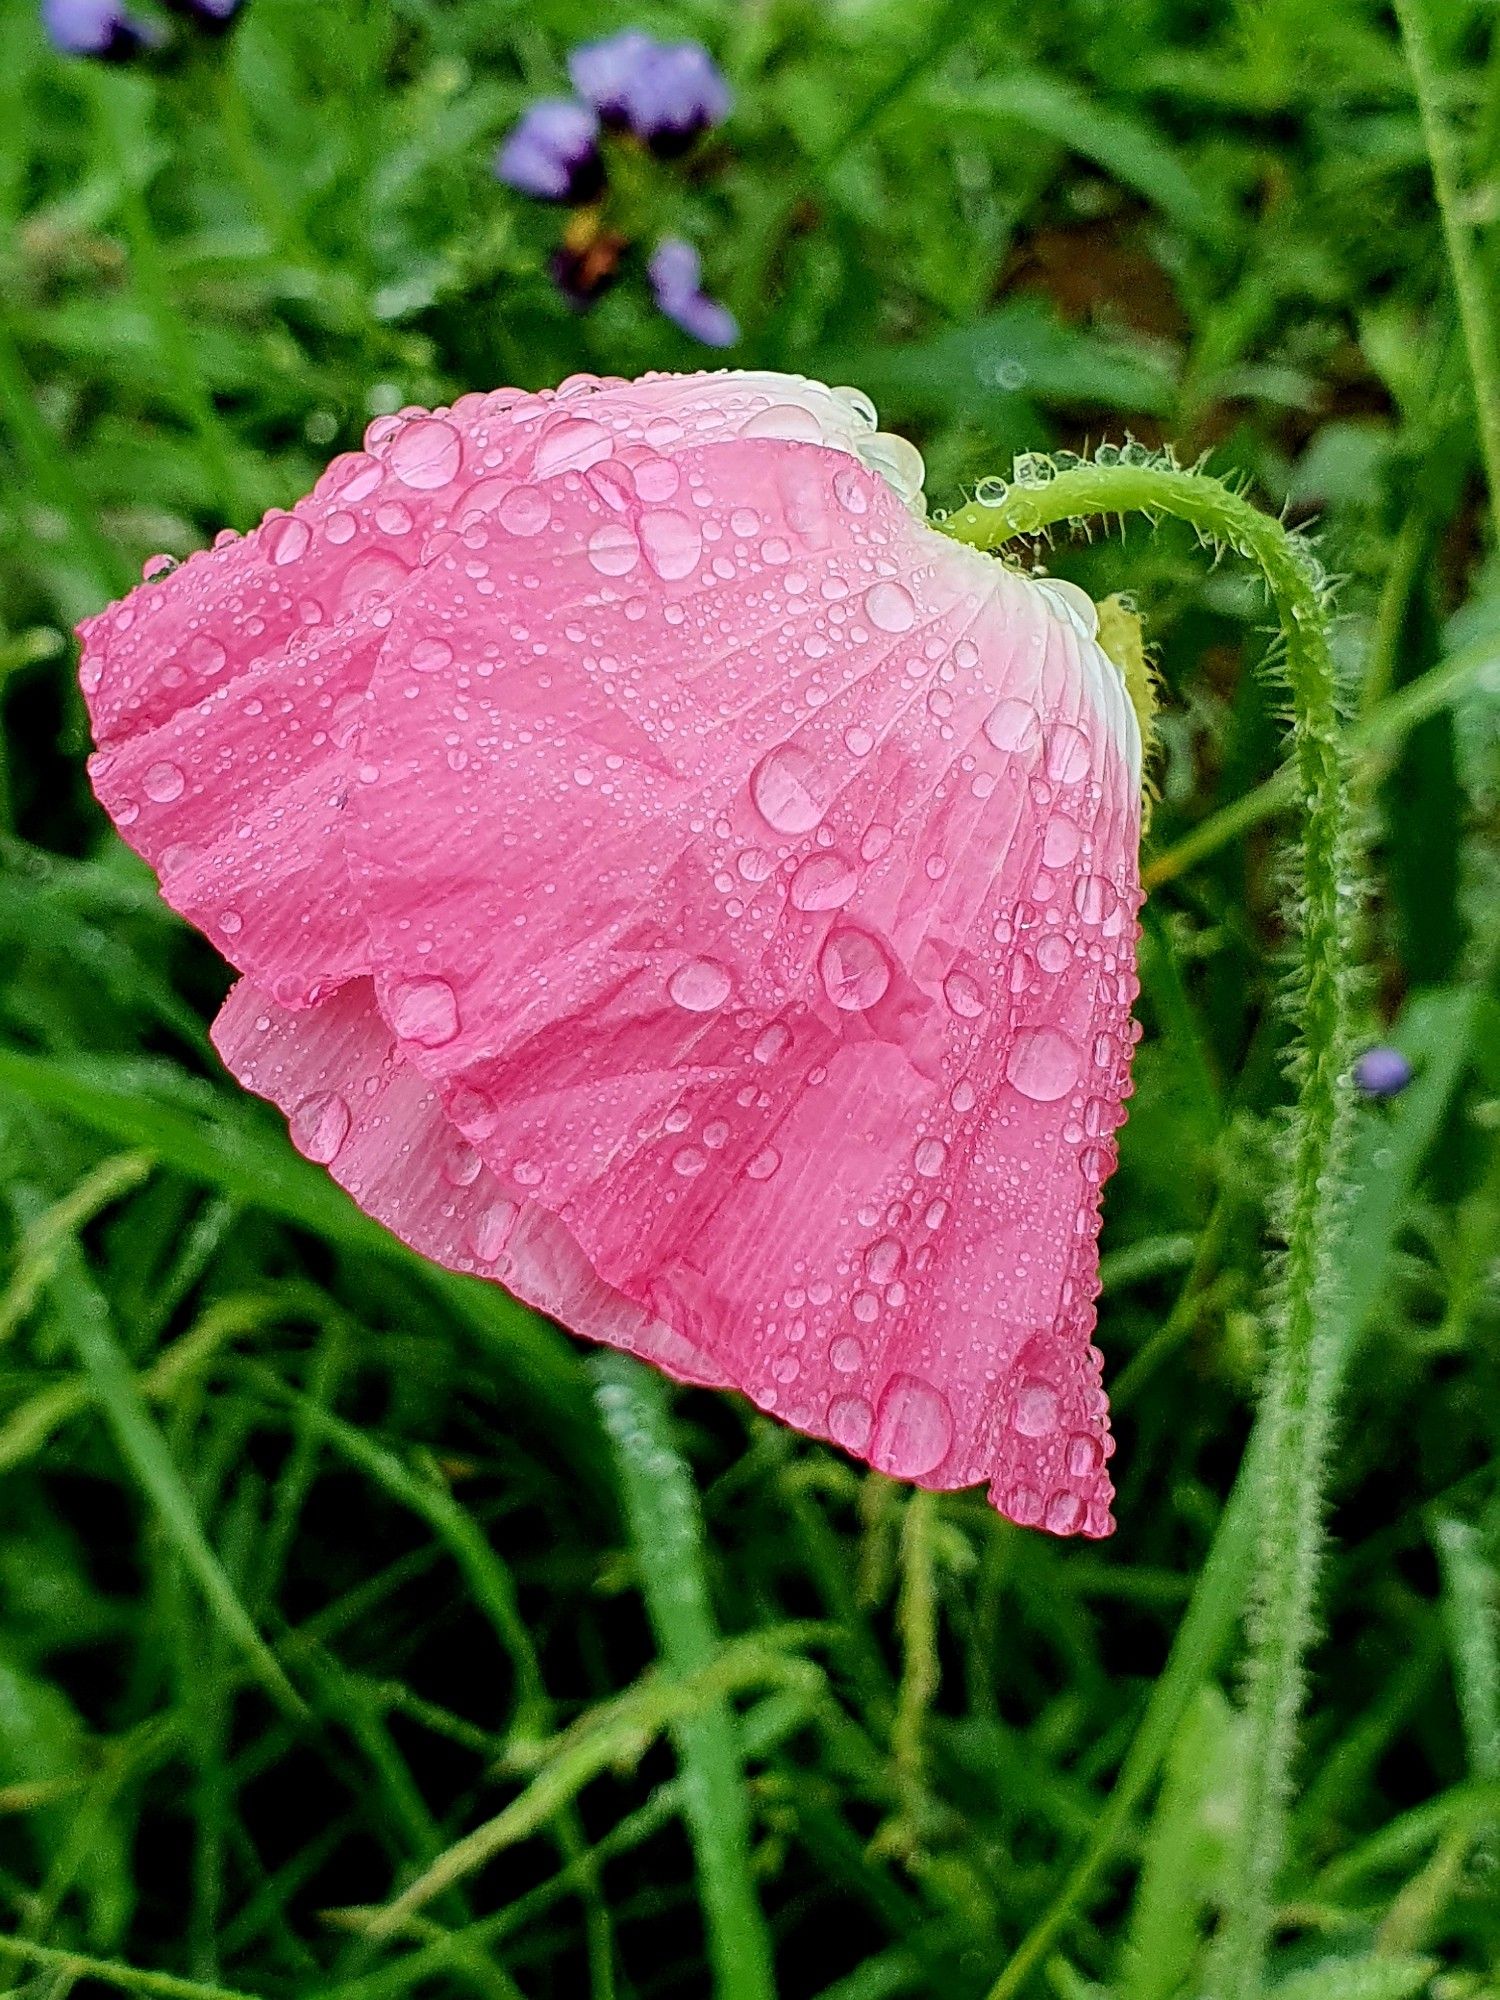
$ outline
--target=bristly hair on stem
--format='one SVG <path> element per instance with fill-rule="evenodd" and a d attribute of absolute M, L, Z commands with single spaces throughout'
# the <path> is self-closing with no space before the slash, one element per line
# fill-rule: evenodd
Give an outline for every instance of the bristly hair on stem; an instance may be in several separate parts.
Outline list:
<path fill-rule="evenodd" d="M 1212 1977 L 1217 2000 L 1254 2000 L 1263 1990 L 1310 1648 L 1317 1637 L 1317 1590 L 1323 1537 L 1324 1489 L 1336 1394 L 1333 1350 L 1339 1283 L 1335 1250 L 1345 1199 L 1349 1117 L 1350 989 L 1356 904 L 1347 784 L 1327 582 L 1306 541 L 1219 479 L 1138 446 L 1102 449 L 1093 460 L 1028 458 L 1018 462 L 1011 483 L 985 482 L 974 501 L 939 524 L 957 538 L 986 551 L 1092 518 L 1139 514 L 1183 520 L 1216 556 L 1232 552 L 1258 567 L 1275 610 L 1280 637 L 1265 666 L 1290 698 L 1291 755 L 1303 819 L 1290 899 L 1297 946 L 1284 1000 L 1294 1031 L 1294 1093 L 1273 1217 L 1280 1245 L 1273 1268 L 1270 1352 L 1257 1414 L 1256 1549 L 1245 1591 L 1247 1641 L 1243 1699 L 1248 1740 L 1242 1809 L 1228 1875 L 1231 1887 Z"/>

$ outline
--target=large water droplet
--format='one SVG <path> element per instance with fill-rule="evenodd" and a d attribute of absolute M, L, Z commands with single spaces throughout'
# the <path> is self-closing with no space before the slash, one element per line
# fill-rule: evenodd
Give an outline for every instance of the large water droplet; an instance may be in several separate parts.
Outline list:
<path fill-rule="evenodd" d="M 1053 1386 L 1038 1378 L 1027 1378 L 1017 1389 L 1010 1415 L 1011 1426 L 1024 1437 L 1037 1438 L 1049 1435 L 1057 1428 L 1060 1415 L 1060 1399 Z"/>
<path fill-rule="evenodd" d="M 1053 728 L 1048 739 L 1046 758 L 1046 773 L 1057 783 L 1074 783 L 1087 775 L 1090 764 L 1089 740 L 1082 730 L 1070 724 L 1060 723 Z"/>
<path fill-rule="evenodd" d="M 752 1156 L 746 1165 L 745 1172 L 750 1179 L 756 1181 L 767 1180 L 775 1174 L 781 1162 L 781 1156 L 774 1147 L 765 1147 Z"/>
<path fill-rule="evenodd" d="M 475 1216 L 468 1232 L 470 1246 L 476 1259 L 483 1263 L 493 1263 L 500 1258 L 516 1221 L 518 1210 L 515 1201 L 501 1197 L 490 1203 Z"/>
<path fill-rule="evenodd" d="M 1003 751 L 1025 754 L 1033 750 L 1040 737 L 1040 718 L 1032 705 L 1019 699 L 1007 698 L 998 703 L 983 724 L 984 733 L 994 747 Z"/>
<path fill-rule="evenodd" d="M 844 1396 L 831 1400 L 827 1413 L 827 1421 L 831 1439 L 844 1450 L 857 1453 L 863 1450 L 869 1440 L 873 1419 L 870 1405 L 860 1396 Z"/>
<path fill-rule="evenodd" d="M 462 441 L 453 426 L 439 418 L 419 418 L 406 423 L 394 434 L 386 453 L 386 461 L 394 475 L 406 486 L 419 490 L 433 490 L 448 484 L 458 472 L 462 455 Z"/>
<path fill-rule="evenodd" d="M 905 1252 L 900 1242 L 895 1237 L 885 1237 L 878 1240 L 866 1250 L 864 1262 L 866 1274 L 871 1283 L 884 1287 L 898 1277 L 905 1261 Z"/>
<path fill-rule="evenodd" d="M 303 1098 L 294 1108 L 289 1119 L 289 1132 L 295 1146 L 309 1159 L 319 1164 L 327 1165 L 335 1159 L 344 1143 L 350 1128 L 351 1118 L 349 1107 L 343 1098 L 334 1092 L 319 1092 Z"/>
<path fill-rule="evenodd" d="M 667 989 L 669 996 L 677 1005 L 690 1012 L 703 1013 L 711 1012 L 721 1006 L 729 996 L 732 984 L 728 971 L 716 961 L 705 958 L 687 960 L 673 972 L 668 981 Z"/>
<path fill-rule="evenodd" d="M 864 601 L 865 611 L 871 623 L 881 630 L 893 634 L 898 634 L 909 630 L 916 621 L 916 608 L 911 594 L 899 583 L 884 581 L 875 585 L 866 593 Z"/>
<path fill-rule="evenodd" d="M 826 809 L 828 790 L 826 778 L 812 755 L 793 743 L 774 748 L 755 766 L 750 779 L 751 795 L 760 814 L 775 831 L 794 835 L 808 832 L 820 822 Z"/>
<path fill-rule="evenodd" d="M 541 532 L 549 524 L 551 517 L 551 502 L 546 493 L 536 486 L 524 484 L 513 487 L 500 499 L 496 512 L 499 522 L 506 531 L 518 537 L 531 537 Z"/>
<path fill-rule="evenodd" d="M 800 866 L 791 882 L 789 893 L 793 906 L 800 911 L 814 912 L 840 908 L 847 904 L 854 894 L 858 884 L 858 877 L 852 865 L 836 852 L 822 852 L 811 857 Z"/>
<path fill-rule="evenodd" d="M 159 804 L 171 803 L 180 798 L 185 790 L 185 778 L 181 768 L 169 762 L 159 762 L 151 765 L 144 774 L 143 787 L 148 799 Z"/>
<path fill-rule="evenodd" d="M 1075 882 L 1072 899 L 1074 909 L 1085 924 L 1104 924 L 1116 909 L 1119 899 L 1115 888 L 1106 878 L 1096 875 L 1083 875 Z"/>
<path fill-rule="evenodd" d="M 782 439 L 814 443 L 824 442 L 820 422 L 812 411 L 801 405 L 776 404 L 751 416 L 741 429 L 741 435 L 746 438 Z"/>
<path fill-rule="evenodd" d="M 978 1018 L 985 1010 L 985 1000 L 977 980 L 966 972 L 954 971 L 945 978 L 943 990 L 948 1005 L 954 1014 L 965 1019 Z"/>
<path fill-rule="evenodd" d="M 452 986 L 444 978 L 424 977 L 403 982 L 393 990 L 390 1005 L 391 1026 L 398 1038 L 429 1048 L 442 1046 L 454 1038 L 458 1029 L 457 1003 Z"/>
<path fill-rule="evenodd" d="M 640 554 L 639 544 L 633 531 L 623 523 L 606 523 L 594 532 L 588 543 L 588 559 L 595 570 L 604 575 L 613 576 L 625 575 L 635 568 Z"/>
<path fill-rule="evenodd" d="M 698 564 L 702 551 L 702 535 L 697 523 L 676 510 L 658 509 L 645 512 L 640 519 L 640 541 L 648 563 L 658 576 L 667 581 L 679 580 L 691 574 Z"/>
<path fill-rule="evenodd" d="M 311 539 L 311 531 L 304 521 L 294 515 L 271 521 L 264 531 L 264 544 L 273 566 L 286 566 L 295 562 L 306 552 Z"/>
<path fill-rule="evenodd" d="M 943 1141 L 931 1137 L 920 1140 L 914 1150 L 913 1163 L 916 1172 L 924 1178 L 936 1178 L 941 1172 L 947 1157 L 947 1147 Z"/>
<path fill-rule="evenodd" d="M 1063 868 L 1075 858 L 1081 845 L 1081 830 L 1073 820 L 1063 816 L 1057 816 L 1049 820 L 1044 832 L 1042 847 L 1042 859 L 1045 866 L 1051 869 Z"/>
<path fill-rule="evenodd" d="M 417 640 L 412 646 L 408 655 L 409 665 L 420 674 L 440 671 L 452 662 L 454 655 L 453 646 L 442 638 L 426 637 Z"/>
<path fill-rule="evenodd" d="M 853 1374 L 861 1367 L 864 1357 L 864 1350 L 859 1340 L 849 1335 L 843 1335 L 834 1340 L 829 1351 L 830 1364 L 837 1373 Z"/>
<path fill-rule="evenodd" d="M 1082 1479 L 1090 1478 L 1097 1474 L 1103 1462 L 1103 1453 L 1097 1441 L 1091 1435 L 1076 1433 L 1068 1441 L 1066 1456 L 1066 1468 L 1071 1477 Z"/>
<path fill-rule="evenodd" d="M 875 1005 L 887 991 L 891 976 L 890 966 L 880 946 L 865 932 L 852 929 L 834 931 L 825 944 L 819 962 L 820 975 L 826 991 L 835 1006 L 844 1011 L 863 1011 Z"/>
<path fill-rule="evenodd" d="M 599 423 L 586 419 L 574 419 L 555 424 L 543 436 L 538 444 L 535 461 L 535 473 L 538 478 L 551 477 L 566 471 L 583 471 L 611 455 L 613 445 L 610 433 Z"/>
<path fill-rule="evenodd" d="M 764 1029 L 753 1045 L 752 1053 L 755 1060 L 764 1065 L 769 1065 L 786 1050 L 792 1039 L 790 1030 L 781 1022 L 773 1022 Z"/>
<path fill-rule="evenodd" d="M 1045 1025 L 1021 1030 L 1007 1054 L 1006 1076 L 1018 1091 L 1037 1102 L 1053 1102 L 1065 1096 L 1076 1085 L 1082 1064 L 1081 1053 L 1076 1044 L 1060 1030 Z"/>
<path fill-rule="evenodd" d="M 952 1414 L 945 1397 L 930 1384 L 913 1374 L 897 1373 L 890 1378 L 881 1394 L 870 1449 L 870 1461 L 879 1469 L 899 1478 L 918 1478 L 936 1471 L 948 1454 L 952 1437 Z"/>
<path fill-rule="evenodd" d="M 1048 1499 L 1044 1516 L 1044 1526 L 1052 1533 L 1062 1535 L 1075 1533 L 1082 1522 L 1085 1510 L 1084 1502 L 1077 1494 L 1065 1491 L 1056 1491 Z"/>

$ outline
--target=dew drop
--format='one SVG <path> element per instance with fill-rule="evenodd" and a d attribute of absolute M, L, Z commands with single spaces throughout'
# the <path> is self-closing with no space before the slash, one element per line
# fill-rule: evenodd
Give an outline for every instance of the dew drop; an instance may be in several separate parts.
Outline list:
<path fill-rule="evenodd" d="M 440 638 L 427 637 L 419 639 L 412 646 L 408 657 L 410 666 L 419 673 L 437 672 L 451 664 L 454 654 L 452 645 Z"/>
<path fill-rule="evenodd" d="M 952 1414 L 945 1397 L 930 1384 L 913 1374 L 897 1373 L 888 1380 L 880 1398 L 870 1450 L 871 1464 L 898 1478 L 918 1478 L 936 1471 L 948 1454 L 952 1437 Z"/>
<path fill-rule="evenodd" d="M 844 742 L 851 754 L 860 757 L 867 755 L 873 747 L 875 741 L 873 733 L 867 728 L 855 724 L 844 731 Z"/>
<path fill-rule="evenodd" d="M 1027 1378 L 1018 1388 L 1010 1414 L 1011 1425 L 1018 1433 L 1029 1438 L 1038 1438 L 1050 1435 L 1057 1427 L 1060 1415 L 1060 1399 L 1054 1387 L 1038 1378 Z"/>
<path fill-rule="evenodd" d="M 1081 830 L 1073 820 L 1063 816 L 1050 819 L 1043 834 L 1042 857 L 1044 865 L 1051 869 L 1062 868 L 1074 860 L 1081 845 Z"/>
<path fill-rule="evenodd" d="M 1115 888 L 1106 878 L 1096 875 L 1083 875 L 1075 882 L 1072 899 L 1074 909 L 1085 924 L 1096 925 L 1105 923 L 1116 909 L 1119 899 Z"/>
<path fill-rule="evenodd" d="M 936 1178 L 941 1172 L 947 1157 L 947 1147 L 943 1141 L 930 1137 L 918 1142 L 913 1155 L 913 1164 L 916 1172 L 924 1178 Z"/>
<path fill-rule="evenodd" d="M 640 546 L 633 531 L 622 523 L 606 523 L 595 531 L 588 541 L 588 559 L 595 570 L 604 575 L 613 576 L 625 575 L 635 568 L 640 554 Z"/>
<path fill-rule="evenodd" d="M 469 1244 L 477 1260 L 483 1263 L 494 1263 L 500 1258 L 514 1226 L 518 1212 L 516 1203 L 503 1196 L 488 1204 L 474 1217 L 468 1232 Z"/>
<path fill-rule="evenodd" d="M 765 1147 L 756 1153 L 747 1163 L 745 1171 L 750 1180 L 763 1181 L 770 1179 L 776 1172 L 781 1162 L 781 1157 L 774 1147 Z"/>
<path fill-rule="evenodd" d="M 752 883 L 764 882 L 773 872 L 775 865 L 773 858 L 762 850 L 753 848 L 742 851 L 736 859 L 736 869 L 743 880 Z"/>
<path fill-rule="evenodd" d="M 1038 943 L 1036 949 L 1036 961 L 1042 970 L 1050 974 L 1060 973 L 1072 960 L 1072 948 L 1063 936 L 1055 932 L 1046 934 Z"/>
<path fill-rule="evenodd" d="M 613 444 L 610 434 L 602 425 L 590 419 L 574 419 L 555 424 L 541 439 L 536 450 L 535 471 L 537 478 L 548 478 L 567 471 L 584 471 L 612 454 Z"/>
<path fill-rule="evenodd" d="M 869 510 L 868 475 L 851 468 L 842 469 L 834 475 L 833 486 L 834 494 L 840 505 L 851 515 L 862 516 Z"/>
<path fill-rule="evenodd" d="M 1071 724 L 1062 723 L 1055 726 L 1049 735 L 1046 754 L 1047 775 L 1056 783 L 1073 783 L 1083 778 L 1090 768 L 1090 751 L 1089 740 L 1082 730 Z"/>
<path fill-rule="evenodd" d="M 1066 1034 L 1054 1028 L 1044 1026 L 1021 1030 L 1007 1054 L 1006 1075 L 1016 1089 L 1035 1102 L 1054 1102 L 1065 1096 L 1077 1082 L 1082 1062 L 1080 1049 Z"/>
<path fill-rule="evenodd" d="M 858 885 L 858 877 L 852 865 L 836 852 L 822 852 L 811 857 L 801 865 L 792 879 L 789 892 L 791 902 L 798 911 L 813 912 L 842 908 L 850 901 Z"/>
<path fill-rule="evenodd" d="M 325 523 L 324 532 L 328 541 L 335 546 L 342 546 L 354 537 L 357 530 L 357 524 L 353 516 L 346 512 L 340 510 L 331 513 Z"/>
<path fill-rule="evenodd" d="M 835 1006 L 843 1011 L 863 1011 L 875 1005 L 887 991 L 891 975 L 889 963 L 879 946 L 867 933 L 853 929 L 842 929 L 831 933 L 820 954 L 819 969 L 825 990 Z"/>
<path fill-rule="evenodd" d="M 871 1283 L 884 1287 L 898 1277 L 905 1261 L 905 1252 L 900 1242 L 895 1237 L 883 1237 L 867 1248 L 864 1260 L 865 1272 Z"/>
<path fill-rule="evenodd" d="M 843 1335 L 834 1340 L 829 1351 L 830 1364 L 837 1373 L 852 1374 L 858 1371 L 864 1359 L 864 1350 L 859 1340 L 849 1335 Z"/>
<path fill-rule="evenodd" d="M 375 518 L 376 527 L 383 533 L 395 537 L 409 533 L 413 525 L 413 518 L 409 508 L 399 501 L 385 502 L 376 509 Z"/>
<path fill-rule="evenodd" d="M 865 595 L 864 604 L 866 614 L 875 627 L 890 634 L 897 634 L 910 630 L 916 619 L 916 606 L 910 593 L 899 583 L 884 581 L 873 586 Z"/>
<path fill-rule="evenodd" d="M 781 1022 L 773 1022 L 765 1028 L 753 1045 L 752 1053 L 755 1060 L 762 1065 L 768 1065 L 777 1059 L 786 1050 L 792 1039 L 790 1030 Z"/>
<path fill-rule="evenodd" d="M 1008 698 L 998 703 L 983 723 L 984 734 L 995 748 L 1003 751 L 1026 754 L 1034 749 L 1040 737 L 1041 725 L 1037 711 L 1028 703 L 1018 699 Z"/>
<path fill-rule="evenodd" d="M 893 833 L 890 827 L 878 823 L 870 826 L 862 838 L 860 850 L 862 859 L 868 863 L 876 861 L 888 851 L 892 843 Z"/>
<path fill-rule="evenodd" d="M 333 1092 L 319 1092 L 303 1098 L 294 1108 L 289 1119 L 289 1130 L 293 1143 L 304 1156 L 318 1164 L 327 1165 L 337 1157 L 349 1132 L 351 1120 L 350 1108 L 341 1096 Z"/>
<path fill-rule="evenodd" d="M 672 1163 L 673 1170 L 682 1178 L 694 1178 L 702 1172 L 707 1165 L 706 1156 L 694 1147 L 684 1147 L 673 1156 Z"/>
<path fill-rule="evenodd" d="M 741 436 L 747 438 L 783 439 L 817 444 L 824 442 L 818 417 L 802 405 L 778 404 L 756 413 L 741 428 Z"/>
<path fill-rule="evenodd" d="M 310 544 L 311 532 L 306 523 L 295 516 L 289 516 L 271 522 L 265 531 L 265 545 L 270 560 L 274 566 L 286 566 L 295 562 L 304 554 Z"/>
<path fill-rule="evenodd" d="M 764 820 L 777 832 L 796 835 L 808 832 L 820 822 L 826 808 L 827 783 L 813 756 L 793 743 L 775 747 L 755 766 L 750 779 L 751 797 Z"/>
<path fill-rule="evenodd" d="M 549 524 L 551 517 L 551 501 L 546 493 L 534 485 L 524 484 L 511 488 L 500 502 L 496 510 L 497 519 L 506 531 L 518 537 L 531 537 L 541 532 Z"/>
<path fill-rule="evenodd" d="M 728 971 L 716 961 L 705 958 L 687 960 L 673 972 L 667 983 L 668 996 L 685 1011 L 696 1013 L 709 1013 L 720 1007 L 729 996 L 732 983 Z"/>
<path fill-rule="evenodd" d="M 832 1400 L 828 1406 L 827 1419 L 830 1438 L 844 1450 L 857 1453 L 864 1449 L 870 1438 L 873 1418 L 870 1406 L 861 1396 L 842 1396 Z"/>
<path fill-rule="evenodd" d="M 1078 1494 L 1066 1491 L 1058 1491 L 1053 1493 L 1047 1501 L 1043 1524 L 1052 1533 L 1061 1535 L 1075 1533 L 1082 1522 L 1085 1510 L 1084 1502 Z"/>
<path fill-rule="evenodd" d="M 667 581 L 681 580 L 691 574 L 697 566 L 702 554 L 702 533 L 697 523 L 676 510 L 658 509 L 643 513 L 640 522 L 640 541 L 649 565 L 658 576 Z"/>
<path fill-rule="evenodd" d="M 680 474 L 676 465 L 669 458 L 651 457 L 633 466 L 631 474 L 636 492 L 640 499 L 650 505 L 659 505 L 671 499 L 680 487 Z"/>
<path fill-rule="evenodd" d="M 144 774 L 143 788 L 148 799 L 158 804 L 172 803 L 181 797 L 185 789 L 185 776 L 179 767 L 169 762 L 159 762 L 151 765 Z"/>
<path fill-rule="evenodd" d="M 457 1004 L 452 986 L 443 978 L 429 977 L 402 982 L 393 991 L 390 1004 L 391 1025 L 398 1038 L 430 1049 L 451 1042 L 458 1030 Z"/>
<path fill-rule="evenodd" d="M 409 487 L 420 490 L 433 490 L 448 484 L 458 471 L 462 455 L 462 441 L 453 426 L 439 418 L 417 418 L 403 425 L 392 438 L 386 454 L 387 463 L 397 479 Z"/>
<path fill-rule="evenodd" d="M 476 1148 L 461 1139 L 448 1149 L 443 1162 L 443 1177 L 453 1186 L 461 1188 L 471 1186 L 483 1170 L 483 1160 Z"/>
<path fill-rule="evenodd" d="M 1103 1454 L 1097 1441 L 1087 1434 L 1079 1433 L 1069 1438 L 1066 1455 L 1066 1467 L 1070 1476 L 1080 1479 L 1088 1478 L 1098 1473 L 1103 1461 Z"/>
<path fill-rule="evenodd" d="M 948 1006 L 955 1015 L 965 1019 L 977 1019 L 985 1010 L 985 1001 L 978 983 L 970 974 L 960 971 L 949 973 L 944 982 L 943 990 Z"/>

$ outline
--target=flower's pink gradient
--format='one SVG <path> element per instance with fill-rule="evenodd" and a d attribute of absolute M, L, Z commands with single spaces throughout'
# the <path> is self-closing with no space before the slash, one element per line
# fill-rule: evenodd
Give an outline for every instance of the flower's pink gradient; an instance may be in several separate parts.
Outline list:
<path fill-rule="evenodd" d="M 494 1278 L 580 1333 L 640 1353 L 682 1379 L 739 1388 L 762 1408 L 898 1477 L 945 1490 L 984 1480 L 1003 1513 L 1060 1534 L 1109 1532 L 1108 1436 L 1093 1331 L 1100 1187 L 1113 1166 L 1132 1043 L 1140 743 L 1120 674 L 1098 648 L 1076 592 L 1021 578 L 922 522 L 910 448 L 872 432 L 862 398 L 775 376 L 719 374 L 500 392 L 380 420 L 295 509 L 214 547 L 86 624 L 83 678 L 101 748 L 91 767 L 99 796 L 179 908 L 244 972 L 214 1032 L 235 1075 L 284 1108 L 296 1143 L 401 1237 L 443 1264 Z"/>

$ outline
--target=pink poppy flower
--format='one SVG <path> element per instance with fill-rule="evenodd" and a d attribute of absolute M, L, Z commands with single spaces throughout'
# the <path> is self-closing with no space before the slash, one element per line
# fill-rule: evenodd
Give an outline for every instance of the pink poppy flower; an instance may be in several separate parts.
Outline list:
<path fill-rule="evenodd" d="M 90 767 L 99 796 L 164 892 L 243 972 L 213 1031 L 228 1067 L 285 1110 L 295 1142 L 403 1239 L 447 1266 L 491 1277 L 581 1334 L 633 1351 L 683 1380 L 738 1388 L 763 1409 L 897 1477 L 944 1490 L 983 1481 L 1005 1515 L 1062 1534 L 1110 1531 L 1109 1440 L 1094 1331 L 1100 1187 L 1113 1166 L 1132 1041 L 1142 746 L 1121 674 L 1097 644 L 1093 608 L 1072 586 L 1025 578 L 925 524 L 918 453 L 883 433 L 860 394 L 769 374 L 720 373 L 466 396 L 450 410 L 383 417 L 297 507 L 203 553 L 85 624 L 82 676 L 100 747 Z"/>

